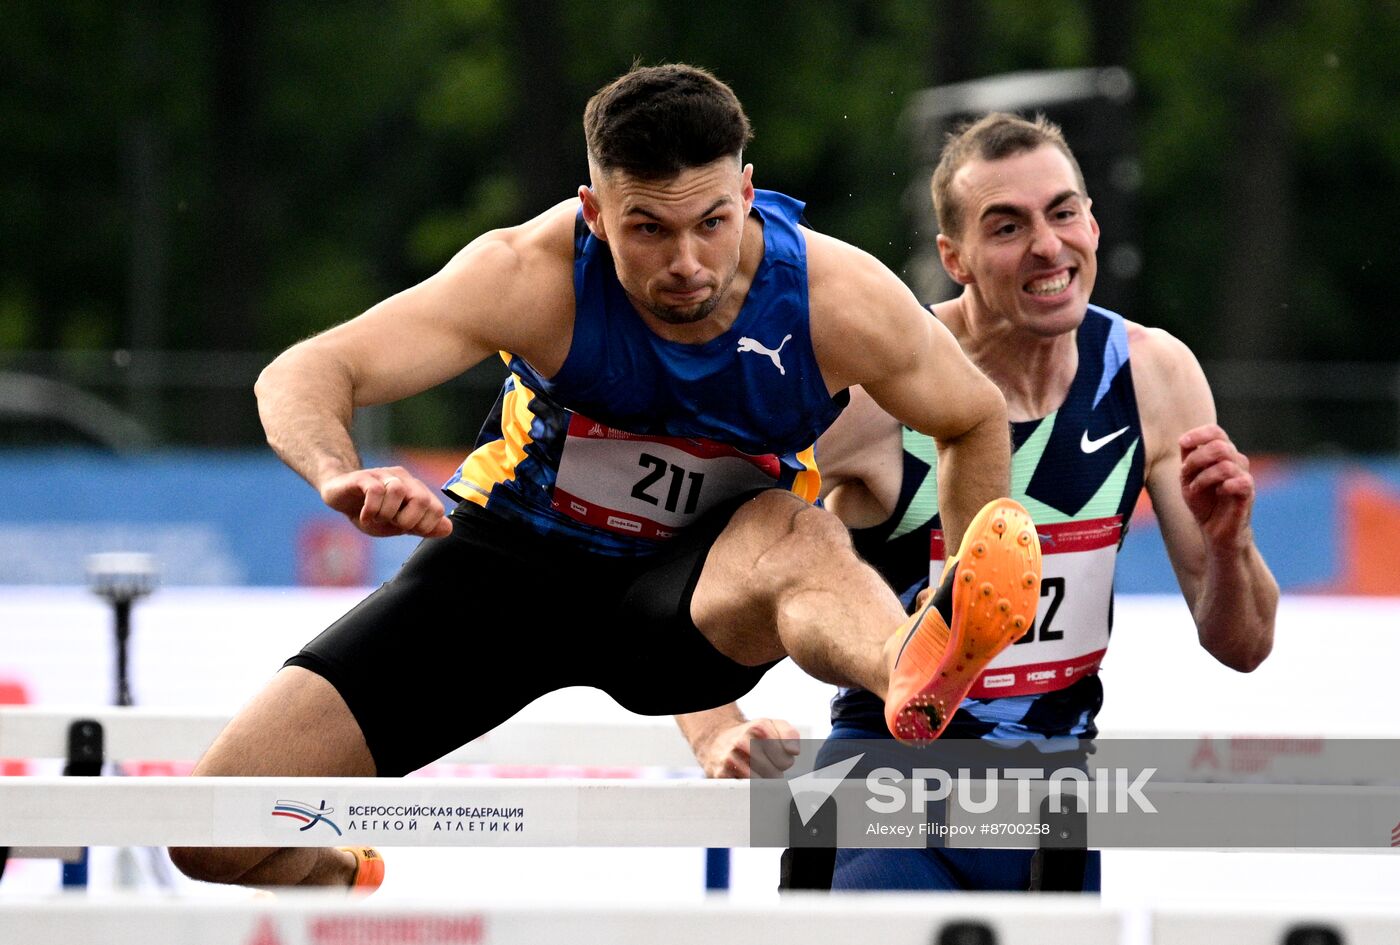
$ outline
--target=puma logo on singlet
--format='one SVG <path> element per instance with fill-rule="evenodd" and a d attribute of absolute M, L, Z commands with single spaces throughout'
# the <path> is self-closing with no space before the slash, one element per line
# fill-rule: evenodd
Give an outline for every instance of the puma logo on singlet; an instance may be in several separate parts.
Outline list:
<path fill-rule="evenodd" d="M 1095 439 L 1090 440 L 1087 429 L 1083 432 L 1080 445 L 1083 453 L 1092 454 L 1119 436 L 1128 431 L 1130 427 L 1126 426 L 1116 431 Z"/>
<path fill-rule="evenodd" d="M 770 349 L 757 340 L 747 337 L 740 337 L 737 352 L 755 352 L 769 357 L 782 375 L 785 376 L 785 370 L 780 357 L 780 352 L 785 344 L 791 339 L 793 335 L 787 334 L 776 349 Z"/>

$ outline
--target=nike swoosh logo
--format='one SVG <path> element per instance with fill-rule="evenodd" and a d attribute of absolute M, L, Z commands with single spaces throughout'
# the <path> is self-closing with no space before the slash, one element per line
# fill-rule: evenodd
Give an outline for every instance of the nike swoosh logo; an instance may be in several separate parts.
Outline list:
<path fill-rule="evenodd" d="M 1088 436 L 1087 430 L 1083 432 L 1081 439 L 1081 450 L 1086 454 L 1091 454 L 1099 450 L 1108 443 L 1129 430 L 1128 425 L 1123 428 L 1099 438 L 1091 440 Z"/>

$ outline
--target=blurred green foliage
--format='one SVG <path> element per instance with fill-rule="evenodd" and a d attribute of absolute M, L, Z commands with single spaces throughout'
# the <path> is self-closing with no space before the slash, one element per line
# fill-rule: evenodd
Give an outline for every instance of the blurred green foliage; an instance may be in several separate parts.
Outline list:
<path fill-rule="evenodd" d="M 1391 269 L 1400 252 L 1400 230 L 1373 222 L 1400 205 L 1400 6 L 1396 0 L 1223 0 L 1212 2 L 1069 0 L 767 0 L 756 2 L 430 0 L 190 3 L 19 0 L 7 5 L 0 41 L 0 349 L 123 348 L 272 351 L 345 318 L 434 271 L 471 238 L 568 198 L 586 175 L 579 117 L 589 94 L 635 62 L 692 61 L 732 83 L 754 121 L 756 182 L 806 199 L 812 224 L 867 249 L 899 271 L 912 243 L 901 202 L 912 181 L 899 116 L 911 92 L 944 81 L 1029 69 L 1125 64 L 1138 80 L 1135 145 L 1143 166 L 1139 227 L 1145 262 L 1135 319 L 1171 329 L 1206 358 L 1231 354 L 1228 312 L 1253 253 L 1282 261 L 1268 281 L 1270 357 L 1400 360 L 1400 319 L 1389 318 Z M 1288 225 L 1261 227 L 1235 198 L 1247 168 L 1236 162 L 1259 90 L 1281 108 L 1280 159 Z M 411 408 L 396 435 L 415 442 L 462 441 L 442 405 Z"/>

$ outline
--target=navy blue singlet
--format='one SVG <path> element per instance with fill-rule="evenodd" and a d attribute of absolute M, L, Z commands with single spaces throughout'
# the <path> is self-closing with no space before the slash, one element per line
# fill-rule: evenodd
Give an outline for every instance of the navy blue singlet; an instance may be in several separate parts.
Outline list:
<path fill-rule="evenodd" d="M 829 396 L 810 338 L 806 246 L 798 225 L 804 204 L 772 191 L 756 191 L 753 210 L 763 222 L 764 253 L 736 321 L 725 333 L 703 344 L 683 344 L 660 338 L 644 324 L 619 282 L 608 245 L 594 237 L 579 217 L 576 229 L 574 277 L 576 309 L 571 348 L 560 371 L 546 379 L 521 357 L 502 352 L 511 372 L 474 450 L 444 487 L 445 492 L 545 534 L 557 534 L 605 555 L 647 554 L 721 501 L 755 489 L 777 486 L 814 501 L 821 485 L 811 446 L 843 408 L 847 395 Z"/>
<path fill-rule="evenodd" d="M 1044 558 L 1042 598 L 1034 626 L 986 669 L 946 730 L 943 738 L 1011 738 L 1094 737 L 1094 718 L 1104 698 L 1097 668 L 1108 643 L 1112 619 L 1112 590 L 1115 559 L 1143 485 L 1144 463 L 1141 429 L 1129 363 L 1126 324 L 1120 316 L 1091 304 L 1077 333 L 1078 368 L 1064 403 L 1046 418 L 1014 423 L 1011 496 L 1026 506 L 1038 526 Z M 902 487 L 895 512 L 885 524 L 853 533 L 857 548 L 909 603 L 941 568 L 944 553 L 937 501 L 937 457 L 932 439 L 905 428 Z M 832 722 L 843 737 L 888 737 L 880 701 L 864 690 L 842 690 L 832 702 Z"/>

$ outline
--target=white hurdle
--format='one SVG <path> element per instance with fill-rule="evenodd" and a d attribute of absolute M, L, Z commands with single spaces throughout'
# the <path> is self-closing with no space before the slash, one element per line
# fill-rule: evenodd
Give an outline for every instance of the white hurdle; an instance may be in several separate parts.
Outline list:
<path fill-rule="evenodd" d="M 681 779 L 229 778 L 183 777 L 104 778 L 11 777 L 0 779 L 0 845 L 37 847 L 94 846 L 319 846 L 351 843 L 381 846 L 494 847 L 741 847 L 787 845 L 789 782 Z M 1152 793 L 1163 812 L 1158 818 L 1138 816 L 1120 825 L 1113 814 L 1087 813 L 1087 845 L 1235 850 L 1304 846 L 1315 851 L 1400 853 L 1388 843 L 1400 799 L 1400 787 L 1163 784 Z M 978 830 L 950 840 L 950 846 L 1035 848 L 1040 840 L 1027 830 L 1000 837 Z M 992 823 L 1033 822 L 1013 805 L 955 821 L 960 824 L 997 817 Z M 1224 844 L 1218 834 L 1222 819 L 1249 840 Z M 1208 801 L 1216 816 L 1196 826 L 1200 801 Z M 923 845 L 924 838 L 916 837 L 905 846 Z"/>
<path fill-rule="evenodd" d="M 110 778 L 14 777 L 0 779 L 0 844 L 37 847 L 92 846 L 319 846 L 349 843 L 386 846 L 743 847 L 750 846 L 749 783 L 742 781 L 611 779 L 538 779 L 214 778 L 176 777 Z"/>
<path fill-rule="evenodd" d="M 1215 945 L 1220 942 L 1235 945 L 1284 945 L 1295 942 L 1305 945 L 1325 945 L 1330 942 L 1340 942 L 1346 945 L 1393 945 L 1400 940 L 1400 908 L 1356 905 L 1343 908 L 1328 904 L 1314 908 L 1271 905 L 1252 909 L 1214 905 L 1189 909 L 1171 907 L 1154 910 L 1151 921 L 1153 945 Z"/>
<path fill-rule="evenodd" d="M 989 932 L 995 945 L 1120 945 L 1123 916 L 1082 897 L 978 896 L 975 902 L 944 895 L 870 895 L 856 897 L 797 897 L 766 907 L 711 900 L 700 905 L 588 906 L 378 907 L 373 900 L 356 906 L 324 898 L 287 896 L 270 903 L 63 900 L 14 905 L 0 903 L 0 945 L 69 945 L 74 942 L 101 942 L 105 945 L 150 945 L 154 942 L 178 942 L 182 945 L 248 945 L 253 942 L 304 945 L 536 945 L 564 941 L 574 945 L 713 945 L 720 942 L 761 942 L 765 945 L 844 945 L 874 941 L 886 945 L 937 945 L 940 941 L 983 942 Z M 952 937 L 959 931 L 979 926 L 986 931 L 976 936 Z"/>
<path fill-rule="evenodd" d="M 66 756 L 69 725 L 82 718 L 97 721 L 103 727 L 105 755 L 110 760 L 192 761 L 198 758 L 230 720 L 228 714 L 164 710 L 141 707 L 18 706 L 0 708 L 0 758 L 62 758 Z M 600 767 L 659 767 L 678 770 L 698 767 L 692 753 L 675 724 L 641 723 L 634 724 L 536 723 L 512 721 L 439 759 L 444 763 Z"/>
<path fill-rule="evenodd" d="M 73 863 L 87 846 L 135 846 L 166 845 L 162 831 L 135 830 L 116 841 L 104 830 L 141 823 L 140 800 L 132 800 L 132 787 L 139 796 L 155 779 L 54 778 L 43 784 L 24 778 L 3 779 L 11 795 L 0 803 L 0 845 L 10 846 L 10 859 L 57 858 Z M 439 759 L 443 764 L 538 767 L 576 773 L 651 770 L 699 772 L 693 754 L 674 723 L 536 723 L 512 721 Z M 225 713 L 177 711 L 144 707 L 18 706 L 0 708 L 0 758 L 66 758 L 71 725 L 82 719 L 100 724 L 105 761 L 194 761 L 206 750 L 230 719 Z M 113 802 L 126 814 L 94 814 L 95 829 L 60 832 L 73 837 L 72 841 L 30 843 L 23 839 L 36 823 L 31 818 L 20 833 L 11 826 L 17 803 L 43 821 L 43 812 L 66 796 L 92 797 L 93 811 L 106 811 Z M 564 803 L 550 814 L 534 814 L 530 830 L 540 829 L 549 842 L 562 846 L 581 845 L 570 827 L 578 818 L 560 815 L 560 810 L 576 809 L 566 789 L 547 792 Z M 706 837 L 747 836 L 746 814 L 729 816 L 721 830 L 700 821 Z M 460 828 L 459 838 L 480 846 L 490 842 L 491 834 L 473 834 L 476 825 L 455 817 L 442 823 L 439 833 Z M 324 827 L 315 832 L 291 831 L 292 838 L 277 837 L 278 844 L 334 842 L 336 835 Z M 309 798 L 305 781 L 299 781 L 275 800 L 302 800 L 316 808 L 323 798 Z M 416 779 L 422 793 L 441 798 L 443 780 Z M 645 812 L 631 824 L 663 823 L 654 806 L 642 801 Z M 518 796 L 523 780 L 501 781 L 495 791 Z M 280 824 L 295 823 L 295 814 L 286 810 Z M 599 797 L 597 790 L 580 792 L 591 799 Z M 343 821 L 342 805 L 331 817 Z M 208 816 L 199 813 L 191 818 L 194 824 Z M 200 782 L 177 778 L 190 787 Z M 674 792 L 675 783 L 660 782 Z M 392 782 L 375 781 L 376 789 Z"/>

